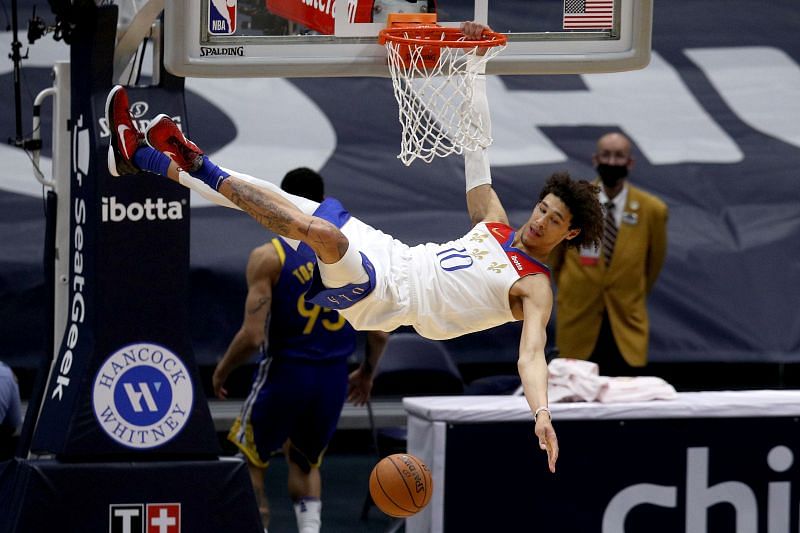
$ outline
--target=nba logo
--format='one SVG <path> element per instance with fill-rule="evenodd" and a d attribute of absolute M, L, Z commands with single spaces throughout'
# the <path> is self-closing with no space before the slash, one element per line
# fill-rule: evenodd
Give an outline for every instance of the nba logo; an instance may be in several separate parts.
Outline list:
<path fill-rule="evenodd" d="M 209 7 L 208 28 L 209 33 L 213 35 L 230 35 L 236 32 L 237 18 L 237 8 L 238 0 L 212 0 L 208 2 Z"/>

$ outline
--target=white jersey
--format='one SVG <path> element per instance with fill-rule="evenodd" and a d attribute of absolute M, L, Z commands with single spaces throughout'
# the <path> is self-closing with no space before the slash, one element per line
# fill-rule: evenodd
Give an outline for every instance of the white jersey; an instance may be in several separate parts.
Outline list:
<path fill-rule="evenodd" d="M 514 231 L 509 226 L 498 223 L 479 223 L 462 238 L 442 244 L 425 244 L 411 247 L 352 217 L 341 229 L 352 245 L 367 256 L 374 266 L 376 278 L 375 288 L 366 298 L 340 312 L 356 329 L 390 331 L 402 325 L 410 325 L 422 336 L 432 339 L 447 339 L 486 329 L 515 320 L 510 307 L 509 292 L 513 284 L 523 276 L 540 273 L 550 275 L 547 267 L 512 246 Z"/>
<path fill-rule="evenodd" d="M 523 276 L 541 273 L 551 275 L 547 267 L 512 246 L 514 231 L 509 226 L 498 223 L 479 223 L 462 238 L 443 244 L 427 244 L 411 247 L 349 215 L 339 203 L 330 198 L 321 204 L 286 193 L 273 184 L 250 176 L 225 169 L 229 173 L 250 184 L 287 199 L 304 213 L 319 215 L 338 226 L 354 247 L 368 257 L 375 270 L 375 287 L 368 295 L 350 307 L 338 310 L 356 329 L 390 331 L 409 324 L 422 336 L 433 339 L 447 339 L 490 328 L 515 320 L 510 309 L 509 294 L 512 285 Z M 181 171 L 180 182 L 217 204 L 238 209 L 233 203 L 198 179 Z M 325 205 L 328 217 L 317 213 Z M 286 240 L 295 249 L 299 241 Z"/>

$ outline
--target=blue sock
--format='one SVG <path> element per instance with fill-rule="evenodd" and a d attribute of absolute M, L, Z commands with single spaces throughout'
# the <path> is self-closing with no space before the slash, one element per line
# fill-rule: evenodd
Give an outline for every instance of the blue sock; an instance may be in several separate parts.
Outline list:
<path fill-rule="evenodd" d="M 148 146 L 142 146 L 135 151 L 132 161 L 135 166 L 142 170 L 163 176 L 167 176 L 167 171 L 171 161 L 168 156 Z"/>
<path fill-rule="evenodd" d="M 212 162 L 205 156 L 203 156 L 202 164 L 198 170 L 189 173 L 194 177 L 200 179 L 215 190 L 218 190 L 224 180 L 228 178 L 229 175 Z"/>

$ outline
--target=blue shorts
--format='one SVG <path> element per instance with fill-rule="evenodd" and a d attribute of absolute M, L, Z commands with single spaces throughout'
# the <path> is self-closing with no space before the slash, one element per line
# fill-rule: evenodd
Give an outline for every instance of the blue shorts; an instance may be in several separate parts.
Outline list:
<path fill-rule="evenodd" d="M 277 357 L 265 357 L 259 364 L 251 391 L 228 437 L 248 458 L 253 465 L 266 468 L 271 456 L 281 451 L 284 442 L 288 439 L 295 450 L 312 466 L 319 466 L 326 448 L 336 429 L 343 405 L 346 399 L 348 384 L 348 366 L 346 358 L 321 361 L 311 361 L 297 358 Z"/>

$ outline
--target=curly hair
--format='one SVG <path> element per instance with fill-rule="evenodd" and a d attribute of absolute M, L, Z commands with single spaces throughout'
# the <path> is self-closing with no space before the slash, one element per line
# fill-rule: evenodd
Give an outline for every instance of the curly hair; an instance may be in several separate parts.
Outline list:
<path fill-rule="evenodd" d="M 568 208 L 572 216 L 571 220 L 570 229 L 581 229 L 580 233 L 574 238 L 568 241 L 564 241 L 565 246 L 579 248 L 584 245 L 590 245 L 598 246 L 602 240 L 604 219 L 603 211 L 597 196 L 598 187 L 585 180 L 573 180 L 567 172 L 556 172 L 549 178 L 540 194 L 539 201 L 551 193 L 559 198 Z"/>

